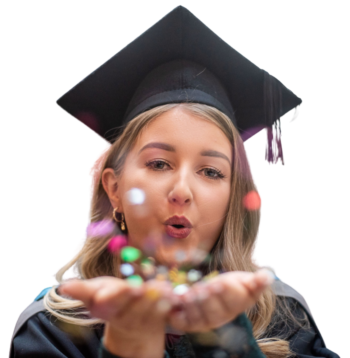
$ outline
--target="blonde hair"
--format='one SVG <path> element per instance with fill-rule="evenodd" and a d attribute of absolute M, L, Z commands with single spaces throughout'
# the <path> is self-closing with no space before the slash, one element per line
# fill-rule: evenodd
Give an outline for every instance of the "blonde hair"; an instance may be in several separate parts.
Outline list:
<path fill-rule="evenodd" d="M 139 135 L 148 123 L 166 112 L 179 106 L 191 114 L 209 121 L 217 125 L 224 133 L 233 145 L 233 156 L 231 186 L 231 195 L 227 215 L 220 235 L 212 251 L 212 259 L 209 265 L 209 271 L 220 269 L 227 271 L 244 271 L 253 272 L 257 270 L 257 266 L 251 261 L 258 230 L 260 218 L 260 210 L 249 211 L 245 209 L 242 203 L 244 196 L 251 191 L 256 191 L 241 137 L 229 118 L 217 109 L 206 105 L 193 103 L 184 104 L 167 104 L 149 110 L 139 115 L 127 124 L 124 130 L 97 164 L 95 168 L 96 175 L 90 213 L 91 223 L 112 218 L 112 207 L 101 181 L 101 175 L 104 169 L 113 168 L 117 176 L 121 173 L 127 156 Z M 119 277 L 119 259 L 107 251 L 107 247 L 111 234 L 97 240 L 89 237 L 80 252 L 56 273 L 57 282 L 62 282 L 64 273 L 75 264 L 79 278 L 88 279 L 100 276 L 112 276 Z M 288 342 L 278 338 L 265 338 L 268 328 L 276 308 L 276 297 L 270 288 L 263 293 L 253 309 L 246 312 L 252 323 L 254 335 L 263 353 L 269 358 L 287 358 L 291 355 Z M 65 322 L 83 326 L 88 326 L 103 322 L 98 319 L 91 318 L 81 302 L 62 297 L 57 294 L 54 287 L 44 298 L 44 306 L 52 315 Z"/>

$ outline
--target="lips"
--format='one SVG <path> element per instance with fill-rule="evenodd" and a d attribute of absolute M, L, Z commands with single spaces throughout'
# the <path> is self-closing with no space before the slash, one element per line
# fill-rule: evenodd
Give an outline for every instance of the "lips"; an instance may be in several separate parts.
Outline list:
<path fill-rule="evenodd" d="M 192 225 L 188 219 L 186 217 L 182 216 L 173 216 L 164 222 L 164 223 L 166 230 L 167 235 L 174 238 L 184 239 L 185 238 L 191 233 L 192 229 Z"/>
<path fill-rule="evenodd" d="M 168 225 L 166 227 L 166 234 L 169 236 L 173 238 L 184 239 L 190 235 L 192 229 L 190 228 L 178 228 Z"/>
<path fill-rule="evenodd" d="M 166 225 L 175 226 L 181 226 L 187 228 L 192 228 L 192 224 L 190 222 L 186 217 L 182 216 L 174 216 L 166 220 L 164 224 Z"/>

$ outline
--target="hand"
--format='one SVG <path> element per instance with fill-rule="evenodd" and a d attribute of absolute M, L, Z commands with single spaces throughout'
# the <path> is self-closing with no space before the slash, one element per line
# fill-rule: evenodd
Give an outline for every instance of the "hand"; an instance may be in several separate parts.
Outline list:
<path fill-rule="evenodd" d="M 104 344 L 108 351 L 123 358 L 144 357 L 162 357 L 164 350 L 164 337 L 166 318 L 171 305 L 161 311 L 158 304 L 160 300 L 171 302 L 172 289 L 169 283 L 154 280 L 146 282 L 140 287 L 131 287 L 126 281 L 111 277 L 100 277 L 95 279 L 85 280 L 73 280 L 65 283 L 59 288 L 60 293 L 82 301 L 93 316 L 103 319 L 106 323 L 104 334 Z"/>
<path fill-rule="evenodd" d="M 199 283 L 193 286 L 188 292 L 181 296 L 182 310 L 170 313 L 169 318 L 170 325 L 179 330 L 187 332 L 205 332 L 219 327 L 231 321 L 246 310 L 252 307 L 257 301 L 261 294 L 273 281 L 272 275 L 266 270 L 261 270 L 255 273 L 241 272 L 230 272 L 222 274 L 212 279 L 206 283 Z"/>

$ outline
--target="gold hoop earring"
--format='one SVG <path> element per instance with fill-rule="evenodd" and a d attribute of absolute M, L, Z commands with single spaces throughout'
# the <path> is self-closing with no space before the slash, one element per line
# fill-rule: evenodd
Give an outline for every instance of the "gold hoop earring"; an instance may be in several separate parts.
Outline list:
<path fill-rule="evenodd" d="M 118 220 L 116 216 L 117 211 L 118 207 L 117 207 L 113 209 L 113 218 L 116 222 L 121 224 L 121 230 L 124 231 L 125 231 L 125 228 L 124 215 L 125 214 L 121 213 L 121 220 Z"/>

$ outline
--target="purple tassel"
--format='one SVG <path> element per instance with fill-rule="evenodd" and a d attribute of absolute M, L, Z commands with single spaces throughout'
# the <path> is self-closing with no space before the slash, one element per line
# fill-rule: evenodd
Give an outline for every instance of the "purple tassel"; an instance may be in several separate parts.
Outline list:
<path fill-rule="evenodd" d="M 286 166 L 286 158 L 284 152 L 283 144 L 282 139 L 282 120 L 279 124 L 275 124 L 273 129 L 268 127 L 265 131 L 265 139 L 264 156 L 265 162 L 269 165 L 278 165 L 280 162 L 283 168 Z"/>
<path fill-rule="evenodd" d="M 265 130 L 265 141 L 264 156 L 265 162 L 269 165 L 277 165 L 281 162 L 282 167 L 286 167 L 286 157 L 285 157 L 282 139 L 282 121 L 278 118 L 281 118 L 282 98 L 281 90 L 278 85 L 278 78 L 274 76 L 269 76 L 269 71 L 264 71 L 264 95 L 265 117 L 267 127 Z"/>

